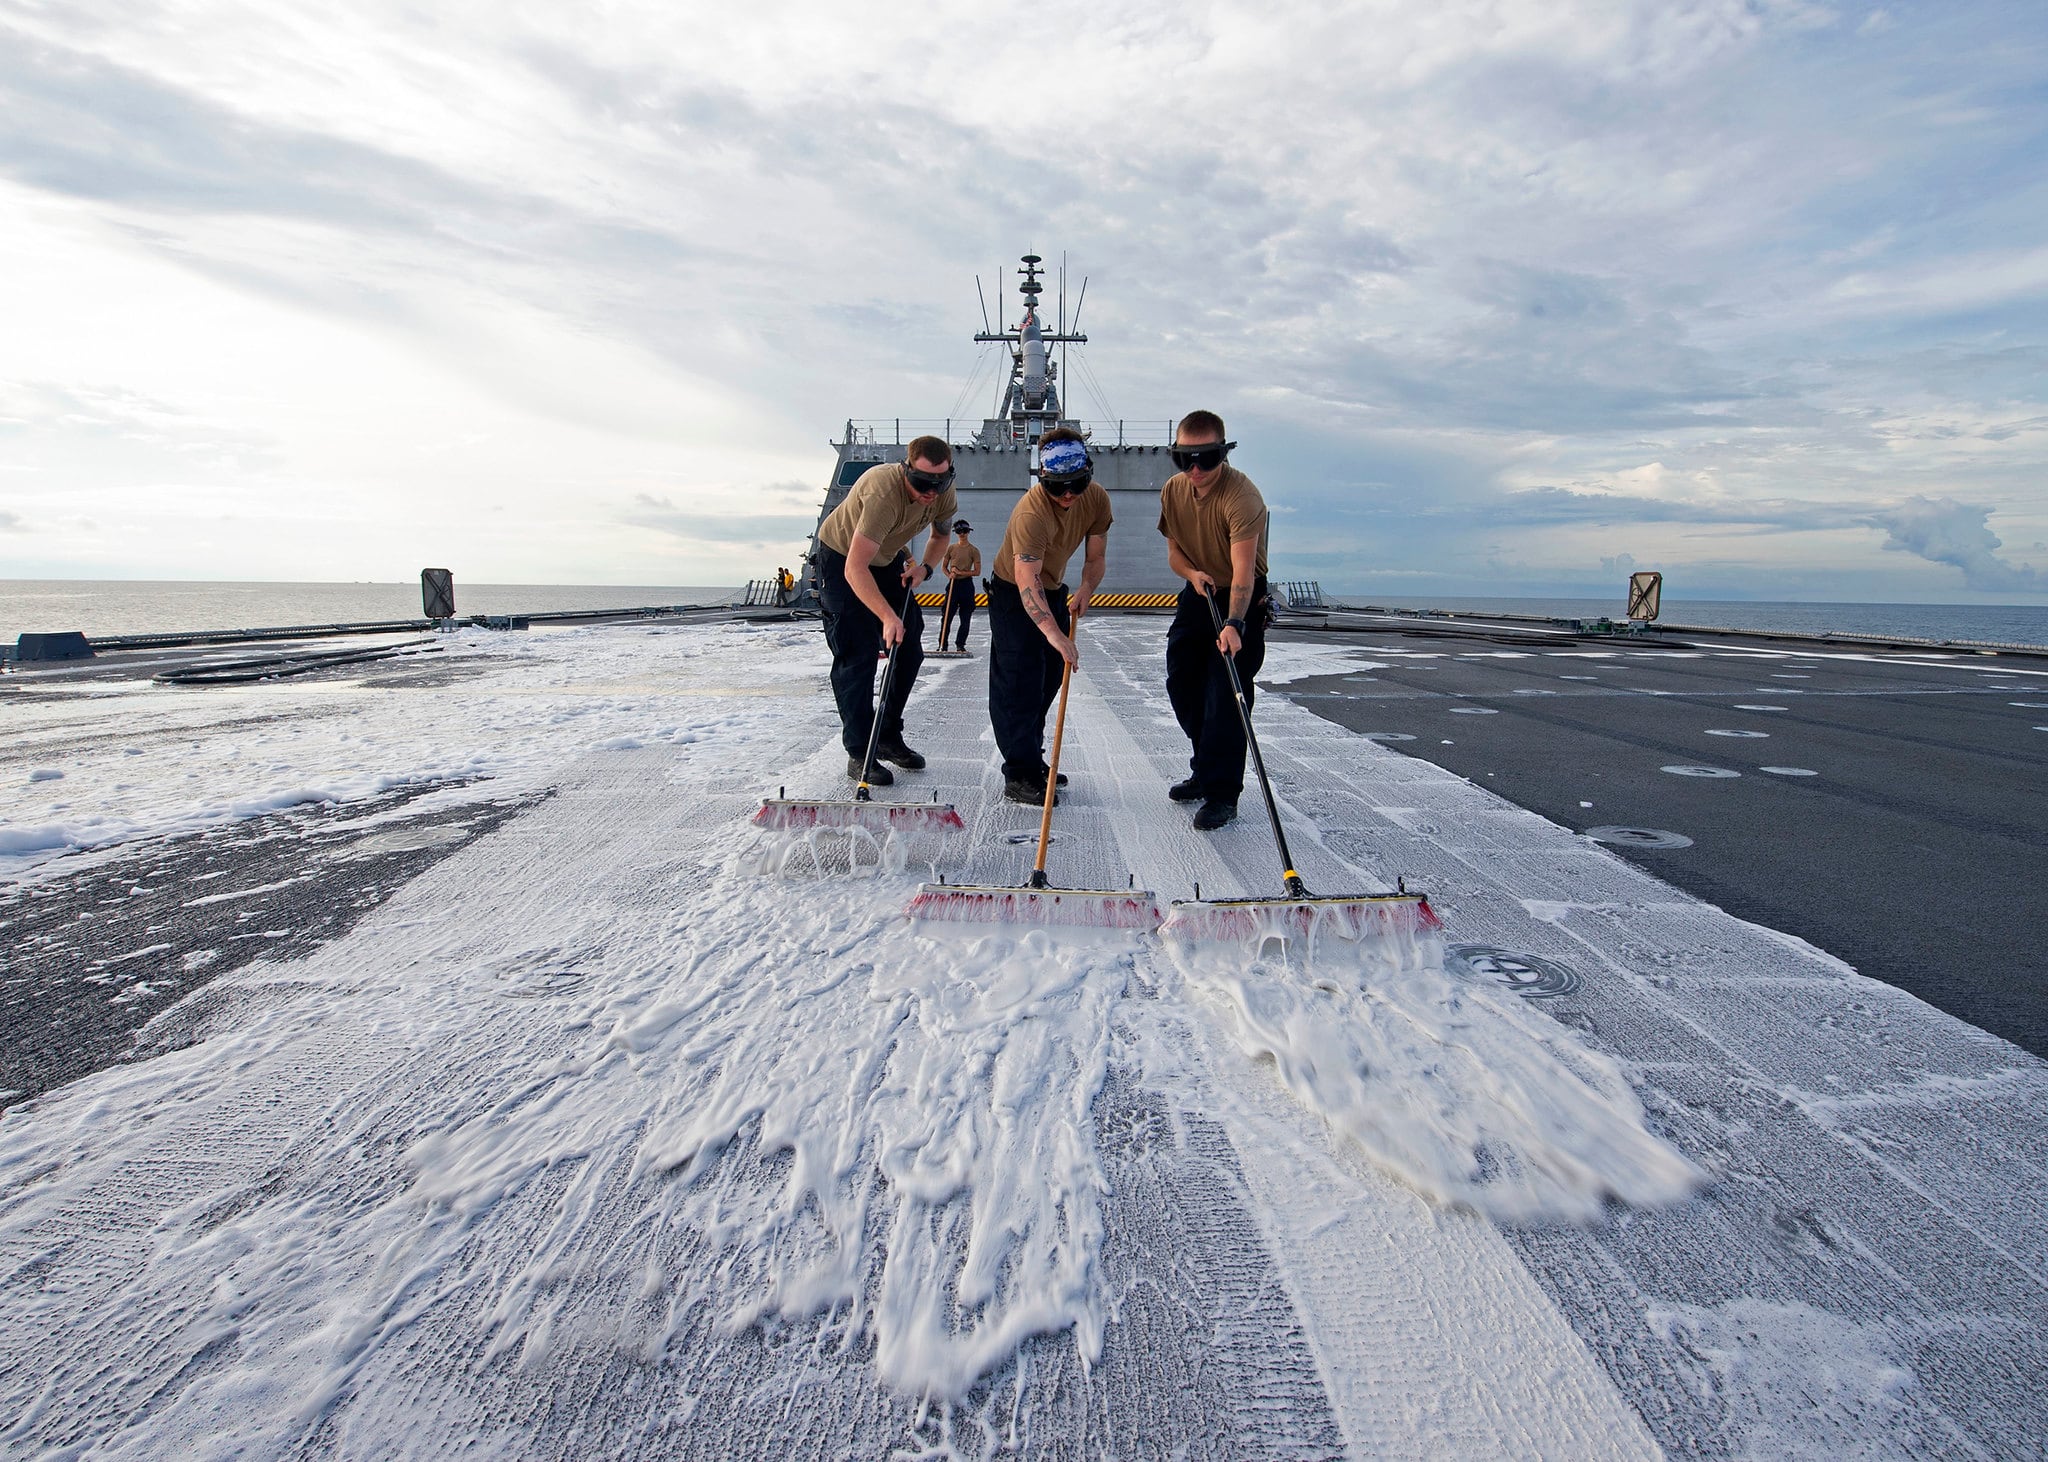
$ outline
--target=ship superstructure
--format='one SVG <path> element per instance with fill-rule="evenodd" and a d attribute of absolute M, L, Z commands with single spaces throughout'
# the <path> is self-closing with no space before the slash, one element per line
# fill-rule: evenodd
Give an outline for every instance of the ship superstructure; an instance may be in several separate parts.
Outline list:
<path fill-rule="evenodd" d="M 941 435 L 952 446 L 961 516 L 973 525 L 973 539 L 991 561 L 1015 503 L 1031 486 L 1037 443 L 1046 432 L 1065 424 L 1087 437 L 1096 479 L 1110 494 L 1115 525 L 1108 537 L 1108 569 L 1095 604 L 1106 607 L 1170 604 L 1181 583 L 1167 565 L 1165 540 L 1157 531 L 1160 489 L 1174 471 L 1167 450 L 1174 424 L 1170 419 L 1086 421 L 1071 416 L 1062 398 L 1061 347 L 1087 343 L 1088 337 L 1059 319 L 1050 330 L 1041 318 L 1040 297 L 1047 292 L 1040 255 L 1027 253 L 1021 259 L 1022 315 L 1011 328 L 977 332 L 975 342 L 1002 346 L 1009 355 L 1009 370 L 991 414 L 974 426 L 967 420 L 902 418 L 848 421 L 835 447 L 836 461 L 816 523 L 836 508 L 859 477 L 876 464 L 903 461 L 905 444 L 921 434 Z M 815 603 L 816 524 L 795 598 L 799 604 Z M 923 601 L 937 604 L 939 596 L 927 592 Z"/>

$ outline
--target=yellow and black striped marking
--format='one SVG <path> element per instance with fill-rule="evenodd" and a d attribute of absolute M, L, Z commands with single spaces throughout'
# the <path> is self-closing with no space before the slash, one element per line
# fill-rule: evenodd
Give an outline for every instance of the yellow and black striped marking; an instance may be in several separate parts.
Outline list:
<path fill-rule="evenodd" d="M 1171 608 L 1177 603 L 1177 595 L 1172 593 L 1107 593 L 1096 595 L 1091 601 L 1090 608 Z M 920 593 L 916 597 L 918 603 L 925 608 L 934 609 L 943 607 L 944 593 Z M 986 592 L 975 595 L 976 607 L 986 607 L 989 598 Z"/>

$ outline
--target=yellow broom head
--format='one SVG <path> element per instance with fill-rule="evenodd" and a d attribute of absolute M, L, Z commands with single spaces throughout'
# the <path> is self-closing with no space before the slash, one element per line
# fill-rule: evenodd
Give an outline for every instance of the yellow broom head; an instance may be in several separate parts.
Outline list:
<path fill-rule="evenodd" d="M 858 828 L 904 832 L 957 830 L 965 827 L 954 805 L 939 803 L 896 803 L 852 800 L 776 799 L 765 799 L 752 820 L 753 826 L 776 830 L 799 830 L 837 828 Z"/>
<path fill-rule="evenodd" d="M 918 921 L 1134 929 L 1150 932 L 1161 924 L 1161 911 L 1153 892 L 1138 890 L 1076 890 L 1053 888 L 956 886 L 943 884 L 924 884 L 906 907 L 907 916 Z"/>

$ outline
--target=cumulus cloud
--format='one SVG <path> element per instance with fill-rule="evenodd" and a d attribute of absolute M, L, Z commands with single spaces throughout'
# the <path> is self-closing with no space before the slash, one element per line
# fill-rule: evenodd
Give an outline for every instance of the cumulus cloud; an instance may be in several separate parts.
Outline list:
<path fill-rule="evenodd" d="M 1913 496 L 1897 507 L 1868 515 L 1867 522 L 1886 531 L 1885 550 L 1906 553 L 1959 568 L 1969 589 L 1995 593 L 2025 593 L 2048 589 L 2048 574 L 2033 566 L 2013 563 L 1999 556 L 2002 540 L 1988 528 L 1989 509 L 1946 497 Z"/>

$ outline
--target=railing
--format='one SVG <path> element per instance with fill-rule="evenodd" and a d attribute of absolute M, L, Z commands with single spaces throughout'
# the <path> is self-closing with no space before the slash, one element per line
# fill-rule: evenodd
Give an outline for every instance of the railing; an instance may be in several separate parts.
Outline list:
<path fill-rule="evenodd" d="M 788 602 L 780 580 L 772 578 L 767 580 L 749 580 L 745 588 L 740 607 L 778 607 Z"/>
<path fill-rule="evenodd" d="M 1280 603 L 1280 607 L 1292 610 L 1307 609 L 1319 609 L 1328 607 L 1325 601 L 1318 581 L 1279 581 L 1271 584 L 1271 590 Z"/>
<path fill-rule="evenodd" d="M 848 420 L 846 442 L 863 446 L 903 445 L 918 435 L 936 435 L 950 443 L 963 445 L 983 428 L 986 418 L 892 418 Z M 1175 423 L 1166 419 L 1068 420 L 1094 444 L 1106 446 L 1164 446 L 1172 442 Z M 1028 438 L 1021 425 L 1013 434 L 1019 442 Z"/>

